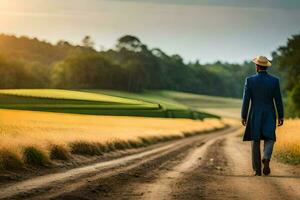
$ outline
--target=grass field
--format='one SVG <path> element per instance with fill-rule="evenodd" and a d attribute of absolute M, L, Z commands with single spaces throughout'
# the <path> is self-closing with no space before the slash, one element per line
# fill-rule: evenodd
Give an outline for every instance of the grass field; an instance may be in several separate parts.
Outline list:
<path fill-rule="evenodd" d="M 171 91 L 160 91 L 162 90 L 154 91 L 147 91 L 138 94 L 120 91 L 106 90 L 87 90 L 90 92 L 100 93 L 103 94 L 116 96 L 125 98 L 136 99 L 151 103 L 159 103 L 163 108 L 174 111 L 179 110 L 190 110 L 197 111 L 201 113 L 209 113 L 217 116 L 233 118 L 240 118 L 241 99 L 239 99 L 220 97 L 215 97 L 211 96 L 188 93 Z"/>
<path fill-rule="evenodd" d="M 139 94 L 130 93 L 115 91 L 99 91 L 97 90 L 81 91 L 59 90 L 49 89 L 21 89 L 17 90 L 0 90 L 0 108 L 39 111 L 85 114 L 100 115 L 136 116 L 156 117 L 167 118 L 182 118 L 203 119 L 209 117 L 217 117 L 216 115 L 212 115 L 207 113 L 189 108 L 189 107 L 170 98 L 164 97 L 160 92 L 147 92 Z"/>
<path fill-rule="evenodd" d="M 26 97 L 41 98 L 53 99 L 66 100 L 77 100 L 82 101 L 107 103 L 118 104 L 127 104 L 131 105 L 140 104 L 148 104 L 145 102 L 132 99 L 123 98 L 101 94 L 97 94 L 84 92 L 68 90 L 48 89 L 10 89 L 8 90 L 0 90 L 0 94 Z"/>
<path fill-rule="evenodd" d="M 180 138 L 207 131 L 221 128 L 226 125 L 220 120 L 216 119 L 197 120 L 185 119 L 144 118 L 138 117 L 106 116 L 98 116 L 40 112 L 9 110 L 0 110 L 0 168 L 5 169 L 16 169 L 21 168 L 25 165 L 29 165 L 46 166 L 51 164 L 52 159 L 55 160 L 59 159 L 64 160 L 69 159 L 73 154 L 88 155 L 100 155 L 109 151 L 120 150 L 130 148 L 135 148 L 163 141 Z"/>
<path fill-rule="evenodd" d="M 187 109 L 190 107 L 186 105 L 177 101 L 170 97 L 165 95 L 166 92 L 162 91 L 146 91 L 142 93 L 133 93 L 121 91 L 111 90 L 86 90 L 86 91 L 95 93 L 99 94 L 103 94 L 115 96 L 123 98 L 126 98 L 140 100 L 144 102 L 159 104 L 166 109 L 174 110 Z M 173 92 L 176 93 L 178 92 Z"/>
<path fill-rule="evenodd" d="M 283 127 L 278 128 L 277 135 L 277 141 L 275 147 L 275 156 L 281 161 L 292 164 L 300 164 L 300 136 L 299 132 L 300 128 L 300 119 L 297 119 L 293 120 L 287 120 L 284 125 Z"/>
<path fill-rule="evenodd" d="M 218 97 L 188 93 L 179 92 L 167 91 L 159 91 L 159 95 L 163 96 L 168 99 L 171 99 L 184 105 L 190 108 L 191 109 L 196 110 L 201 112 L 205 112 L 217 115 L 223 117 L 235 118 L 240 119 L 241 99 Z"/>

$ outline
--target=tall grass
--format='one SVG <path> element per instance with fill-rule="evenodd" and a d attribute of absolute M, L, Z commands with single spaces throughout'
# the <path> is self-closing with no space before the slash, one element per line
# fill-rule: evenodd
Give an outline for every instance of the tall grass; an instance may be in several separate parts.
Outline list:
<path fill-rule="evenodd" d="M 72 157 L 71 156 L 69 152 L 69 149 L 63 145 L 52 144 L 50 147 L 50 157 L 51 159 L 62 160 L 68 160 Z"/>
<path fill-rule="evenodd" d="M 74 155 L 99 156 L 105 153 L 113 151 L 144 147 L 155 143 L 177 139 L 189 136 L 187 133 L 200 133 L 224 127 L 224 122 L 217 119 L 200 120 L 180 119 L 147 118 L 135 117 L 99 116 L 76 115 L 68 114 L 5 110 L 0 110 L 0 168 L 4 169 L 8 169 L 13 165 L 20 169 L 23 165 L 40 166 L 48 166 L 56 160 L 69 160 Z"/>
<path fill-rule="evenodd" d="M 0 152 L 0 170 L 17 170 L 23 168 L 23 163 L 19 155 L 6 149 L 1 149 Z"/>
<path fill-rule="evenodd" d="M 102 155 L 104 153 L 101 149 L 99 144 L 99 147 L 97 143 L 86 142 L 84 141 L 76 141 L 71 143 L 70 142 L 71 153 L 75 154 L 84 155 L 94 156 L 95 155 Z"/>
<path fill-rule="evenodd" d="M 277 134 L 277 141 L 275 147 L 275 155 L 280 161 L 291 164 L 296 164 L 294 165 L 300 164 L 300 136 L 299 132 L 300 128 L 300 119 L 296 119 L 294 120 L 287 120 L 283 126 L 278 129 Z"/>
<path fill-rule="evenodd" d="M 25 147 L 23 151 L 23 158 L 26 164 L 32 165 L 35 166 L 46 166 L 50 164 L 50 161 L 48 155 L 43 149 L 39 149 L 38 147 L 34 146 L 27 146 L 29 147 Z"/>

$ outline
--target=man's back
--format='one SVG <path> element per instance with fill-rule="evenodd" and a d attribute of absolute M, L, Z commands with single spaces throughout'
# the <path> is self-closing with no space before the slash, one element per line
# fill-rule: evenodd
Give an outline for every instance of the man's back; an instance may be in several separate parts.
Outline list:
<path fill-rule="evenodd" d="M 283 119 L 283 107 L 279 83 L 279 79 L 275 77 L 270 75 L 265 71 L 261 71 L 254 75 L 246 79 L 242 111 L 242 118 L 245 119 L 248 117 L 248 123 L 246 129 L 246 133 L 243 140 L 258 140 L 267 138 L 271 139 L 276 140 L 275 134 L 276 120 L 276 112 L 275 108 L 274 103 L 275 102 L 278 117 Z M 248 112 L 251 101 L 251 106 L 249 116 Z"/>
<path fill-rule="evenodd" d="M 274 104 L 273 100 L 275 97 L 276 92 L 278 88 L 276 87 L 279 83 L 279 79 L 275 77 L 270 75 L 266 72 L 260 72 L 255 75 L 248 78 L 248 82 L 251 94 L 251 101 L 252 105 L 256 107 L 257 106 L 263 107 L 264 106 L 274 106 Z"/>

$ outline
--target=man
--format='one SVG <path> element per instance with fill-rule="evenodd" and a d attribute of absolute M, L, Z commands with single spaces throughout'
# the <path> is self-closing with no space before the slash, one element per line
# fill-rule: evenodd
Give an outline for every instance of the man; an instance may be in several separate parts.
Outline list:
<path fill-rule="evenodd" d="M 269 165 L 273 149 L 274 143 L 276 140 L 275 129 L 276 131 L 276 112 L 277 110 L 278 126 L 283 126 L 283 116 L 284 118 L 283 106 L 280 88 L 279 79 L 267 73 L 267 69 L 271 67 L 271 63 L 265 56 L 258 56 L 252 60 L 256 65 L 257 74 L 246 78 L 244 89 L 242 109 L 241 113 L 242 123 L 246 127 L 243 141 L 252 141 L 251 145 L 252 147 L 252 166 L 254 171 L 254 175 L 261 176 L 261 162 L 263 163 L 263 171 L 264 175 L 269 175 L 271 171 Z M 263 158 L 261 161 L 260 141 L 264 139 L 264 145 Z"/>

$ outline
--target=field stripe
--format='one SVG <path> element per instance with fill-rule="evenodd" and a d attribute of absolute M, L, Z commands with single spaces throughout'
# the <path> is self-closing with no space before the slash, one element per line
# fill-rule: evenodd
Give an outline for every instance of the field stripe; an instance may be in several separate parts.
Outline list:
<path fill-rule="evenodd" d="M 107 95 L 98 93 L 98 94 L 86 92 L 74 91 L 70 90 L 50 89 L 11 89 L 7 90 L 0 90 L 0 94 L 19 96 L 28 97 L 48 98 L 51 99 L 72 100 L 90 101 L 101 102 L 123 103 L 124 104 L 145 104 L 145 102 L 138 100 L 124 98 L 112 96 Z"/>

